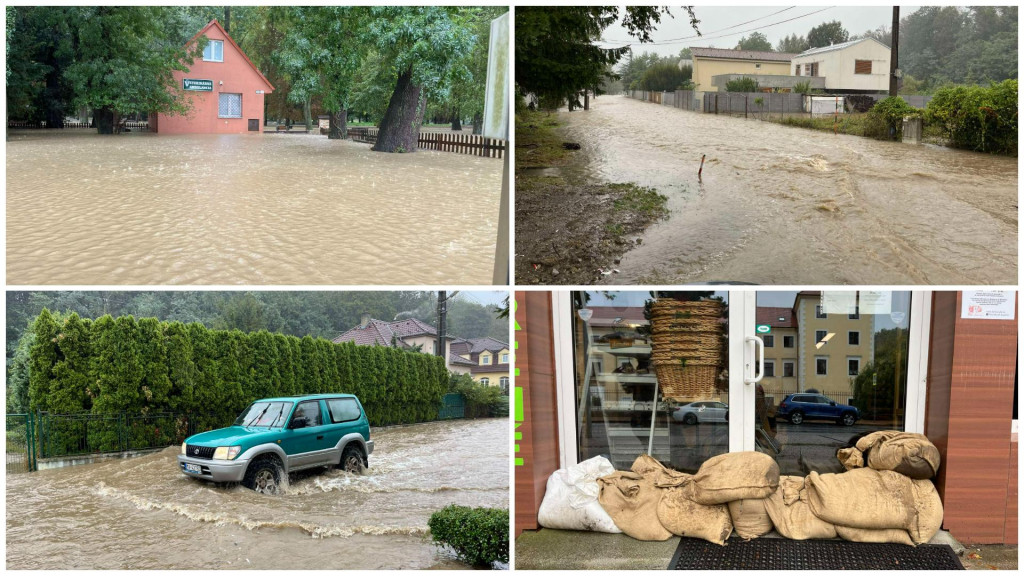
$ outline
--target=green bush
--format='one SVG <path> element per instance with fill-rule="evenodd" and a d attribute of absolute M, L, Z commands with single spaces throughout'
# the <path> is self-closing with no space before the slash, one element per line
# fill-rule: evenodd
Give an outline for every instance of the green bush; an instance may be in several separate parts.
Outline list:
<path fill-rule="evenodd" d="M 793 93 L 805 94 L 810 94 L 812 91 L 811 84 L 809 80 L 795 84 L 792 90 Z"/>
<path fill-rule="evenodd" d="M 469 374 L 451 374 L 449 381 L 449 393 L 457 393 L 462 394 L 465 400 L 465 418 L 494 417 L 502 404 L 508 404 L 508 397 L 503 394 L 498 386 L 488 386 L 475 381 Z"/>
<path fill-rule="evenodd" d="M 742 77 L 727 82 L 725 89 L 728 92 L 756 92 L 758 89 L 758 83 L 752 78 L 746 77 Z"/>
<path fill-rule="evenodd" d="M 944 137 L 955 147 L 984 152 L 1016 155 L 1018 132 L 1017 124 L 1018 80 L 1006 80 L 1000 83 L 992 83 L 989 87 L 956 85 L 939 89 L 926 108 L 926 121 L 938 125 Z"/>
<path fill-rule="evenodd" d="M 476 566 L 488 566 L 497 561 L 508 563 L 509 557 L 509 509 L 482 508 L 472 508 L 456 505 L 450 505 L 432 514 L 428 522 L 433 542 L 451 547 L 463 561 Z"/>
<path fill-rule="evenodd" d="M 314 393 L 352 393 L 360 397 L 372 426 L 435 420 L 442 397 L 448 390 L 448 375 L 441 357 L 380 346 L 358 346 L 351 343 L 335 344 L 325 339 L 299 338 L 264 332 L 209 330 L 204 325 L 107 316 L 94 321 L 84 320 L 73 314 L 65 318 L 45 310 L 34 321 L 31 332 L 36 336 L 29 349 L 28 401 L 32 410 L 60 413 L 90 411 L 95 414 L 178 412 L 192 413 L 200 430 L 228 425 L 245 406 L 260 397 Z M 90 441 L 103 448 L 118 444 L 112 430 L 89 430 Z M 153 441 L 147 438 L 137 438 L 138 443 Z"/>
<path fill-rule="evenodd" d="M 920 110 L 911 106 L 904 100 L 897 96 L 890 96 L 876 103 L 868 112 L 865 119 L 864 135 L 870 137 L 878 139 L 899 141 L 902 137 L 902 128 L 904 116 L 920 116 Z"/>

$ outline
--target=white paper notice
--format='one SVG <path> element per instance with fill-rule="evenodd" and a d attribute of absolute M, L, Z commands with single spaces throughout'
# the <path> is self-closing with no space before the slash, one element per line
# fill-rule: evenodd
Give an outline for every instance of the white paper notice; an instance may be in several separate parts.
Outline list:
<path fill-rule="evenodd" d="M 856 291 L 823 291 L 821 301 L 822 311 L 827 314 L 852 314 L 856 312 Z"/>
<path fill-rule="evenodd" d="M 966 319 L 978 319 L 1015 320 L 1015 291 L 987 290 L 968 291 L 964 290 L 962 294 L 962 307 L 961 318 Z"/>
<path fill-rule="evenodd" d="M 865 314 L 890 314 L 892 309 L 892 291 L 860 291 L 860 313 Z"/>

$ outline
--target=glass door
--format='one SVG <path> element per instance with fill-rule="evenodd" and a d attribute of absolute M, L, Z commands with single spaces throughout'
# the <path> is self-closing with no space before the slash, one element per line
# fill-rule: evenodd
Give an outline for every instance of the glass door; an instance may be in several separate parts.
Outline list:
<path fill-rule="evenodd" d="M 729 291 L 684 291 L 662 292 L 621 291 L 572 292 L 572 327 L 578 459 L 583 460 L 602 454 L 618 469 L 627 469 L 640 454 L 649 454 L 676 470 L 694 472 L 707 458 L 730 451 L 732 422 L 743 422 L 732 398 L 736 386 L 729 374 L 741 372 L 729 363 L 736 360 L 731 330 L 737 321 L 732 312 Z"/>
<path fill-rule="evenodd" d="M 912 294 L 908 291 L 757 291 L 755 314 L 744 330 L 763 341 L 763 356 L 755 360 L 755 370 L 763 377 L 753 386 L 753 412 L 749 414 L 755 449 L 776 457 L 783 475 L 805 475 L 812 471 L 837 472 L 843 471 L 835 456 L 837 449 L 851 445 L 864 434 L 878 430 L 908 430 L 908 410 L 915 412 L 918 395 L 916 379 L 909 379 L 912 365 L 911 350 Z"/>

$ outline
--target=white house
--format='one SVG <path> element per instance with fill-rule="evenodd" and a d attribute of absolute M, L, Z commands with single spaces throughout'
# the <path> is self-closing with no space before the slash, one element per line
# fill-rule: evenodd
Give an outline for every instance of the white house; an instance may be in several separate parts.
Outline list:
<path fill-rule="evenodd" d="M 867 92 L 886 92 L 889 86 L 890 48 L 875 39 L 867 38 L 808 50 L 793 57 L 790 62 L 791 74 L 795 76 L 814 77 L 825 77 L 825 91 L 850 93 Z"/>

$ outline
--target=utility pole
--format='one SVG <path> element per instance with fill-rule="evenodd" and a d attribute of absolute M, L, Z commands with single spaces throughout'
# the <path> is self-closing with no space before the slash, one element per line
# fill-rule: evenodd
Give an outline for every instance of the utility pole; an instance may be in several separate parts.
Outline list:
<path fill-rule="evenodd" d="M 437 335 L 438 346 L 437 346 L 436 355 L 444 359 L 445 365 L 447 368 L 447 358 L 445 342 L 446 328 L 447 300 L 447 292 L 443 291 L 438 291 L 437 304 L 437 314 L 438 318 Z"/>
<path fill-rule="evenodd" d="M 899 78 L 897 77 L 898 69 L 898 57 L 899 17 L 899 7 L 894 5 L 893 10 L 891 49 L 890 68 L 889 97 L 897 96 Z"/>

